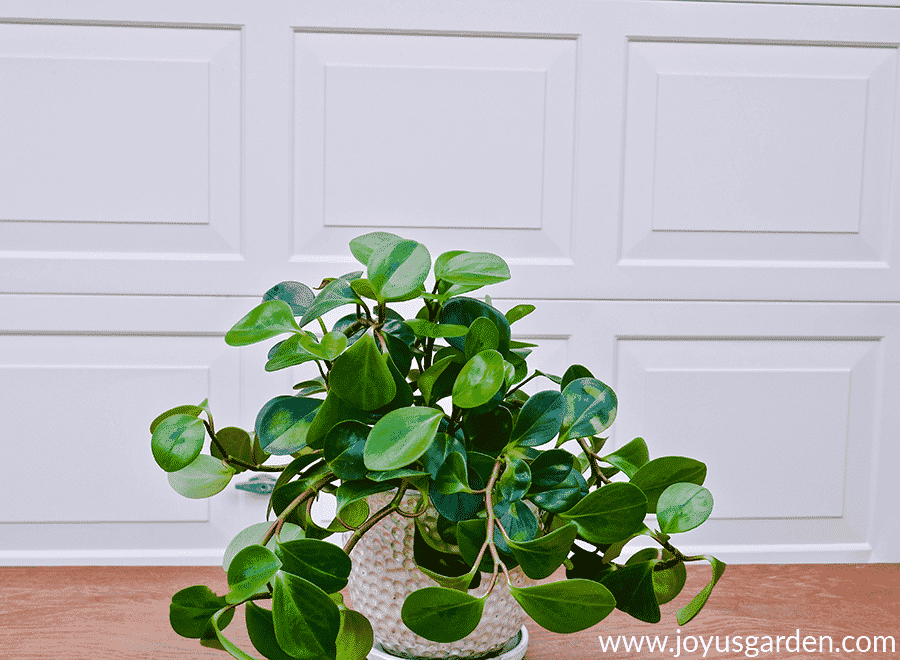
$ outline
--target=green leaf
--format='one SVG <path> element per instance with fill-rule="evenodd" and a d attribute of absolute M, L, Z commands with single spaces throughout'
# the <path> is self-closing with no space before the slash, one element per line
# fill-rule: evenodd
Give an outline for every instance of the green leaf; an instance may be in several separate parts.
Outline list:
<path fill-rule="evenodd" d="M 279 570 L 274 577 L 273 592 L 273 619 L 277 644 L 291 656 L 311 659 L 325 657 L 333 660 L 337 654 L 336 640 L 340 627 L 340 615 L 337 605 L 324 591 L 307 580 Z"/>
<path fill-rule="evenodd" d="M 151 439 L 151 450 L 156 463 L 167 472 L 175 472 L 182 469 L 194 461 L 200 453 L 203 447 L 206 431 L 203 422 L 195 416 L 184 414 L 175 414 L 165 418 L 156 426 Z"/>
<path fill-rule="evenodd" d="M 428 587 L 412 592 L 404 601 L 401 611 L 401 617 L 405 625 L 415 633 L 429 640 L 441 643 L 453 642 L 461 639 L 473 632 L 480 622 L 484 607 L 484 601 L 467 593 L 441 587 Z"/>
<path fill-rule="evenodd" d="M 588 378 L 578 378 L 569 383 L 562 392 L 566 405 L 560 434 L 559 445 L 566 440 L 590 436 L 601 432 L 610 426 L 615 419 L 617 407 L 617 399 L 613 390 L 599 380 Z"/>
<path fill-rule="evenodd" d="M 532 483 L 530 492 L 540 492 L 552 489 L 563 482 L 569 475 L 572 470 L 575 458 L 571 453 L 561 449 L 555 449 L 541 452 L 531 465 L 531 479 Z"/>
<path fill-rule="evenodd" d="M 430 404 L 433 400 L 433 393 L 434 387 L 441 375 L 454 360 L 456 356 L 449 356 L 434 362 L 429 368 L 422 372 L 417 382 L 418 387 L 422 393 L 426 403 Z"/>
<path fill-rule="evenodd" d="M 516 600 L 533 620 L 544 628 L 552 632 L 564 634 L 576 632 L 589 628 L 603 619 L 615 609 L 615 599 L 608 589 L 597 582 L 578 578 L 551 583 L 527 587 L 509 586 L 510 591 Z"/>
<path fill-rule="evenodd" d="M 165 419 L 174 415 L 181 414 L 197 417 L 204 411 L 204 407 L 193 405 L 182 405 L 173 408 L 162 413 L 154 419 L 150 426 L 150 431 L 152 435 L 161 422 Z"/>
<path fill-rule="evenodd" d="M 502 499 L 508 502 L 512 502 L 521 499 L 531 486 L 531 471 L 527 462 L 524 460 L 505 456 L 506 468 L 498 480 L 499 491 Z"/>
<path fill-rule="evenodd" d="M 404 321 L 417 336 L 431 338 L 463 337 L 468 333 L 468 328 L 460 325 L 446 324 L 439 324 L 423 319 L 414 319 Z"/>
<path fill-rule="evenodd" d="M 513 426 L 512 414 L 509 409 L 501 405 L 481 413 L 475 410 L 470 411 L 464 416 L 463 425 L 471 447 L 476 451 L 495 457 L 499 455 L 509 441 Z"/>
<path fill-rule="evenodd" d="M 649 452 L 646 443 L 643 438 L 636 438 L 614 452 L 603 457 L 602 460 L 618 468 L 630 478 L 634 476 L 637 471 L 649 461 Z"/>
<path fill-rule="evenodd" d="M 225 598 L 216 596 L 206 585 L 196 585 L 181 590 L 173 595 L 169 609 L 169 618 L 172 629 L 182 637 L 198 639 L 202 636 L 211 617 L 220 609 L 227 606 Z M 226 627 L 232 618 L 227 617 Z"/>
<path fill-rule="evenodd" d="M 244 601 L 264 588 L 267 582 L 272 579 L 281 567 L 281 562 L 271 550 L 260 545 L 249 545 L 238 552 L 230 563 L 227 573 L 227 578 L 230 590 L 225 597 L 226 602 L 233 605 Z"/>
<path fill-rule="evenodd" d="M 351 481 L 345 481 L 340 485 L 335 493 L 336 501 L 336 510 L 346 519 L 346 515 L 356 503 L 360 502 L 372 495 L 389 491 L 395 488 L 395 484 L 387 482 L 376 482 L 366 479 Z"/>
<path fill-rule="evenodd" d="M 550 488 L 528 496 L 530 500 L 543 510 L 553 513 L 561 513 L 570 509 L 590 492 L 582 474 L 573 469 L 564 481 Z"/>
<path fill-rule="evenodd" d="M 506 320 L 511 324 L 532 313 L 536 309 L 534 305 L 528 304 L 520 304 L 515 306 L 505 313 Z"/>
<path fill-rule="evenodd" d="M 566 371 L 560 381 L 560 390 L 563 390 L 573 381 L 580 378 L 594 378 L 592 373 L 585 367 L 581 365 L 571 365 Z"/>
<path fill-rule="evenodd" d="M 614 482 L 591 492 L 568 511 L 557 514 L 562 518 L 573 521 L 578 525 L 579 533 L 588 542 L 596 544 L 614 543 L 628 537 L 641 527 L 647 511 L 647 502 L 643 492 L 633 484 L 621 482 Z"/>
<path fill-rule="evenodd" d="M 684 457 L 671 456 L 654 459 L 643 466 L 631 477 L 631 483 L 640 488 L 646 495 L 648 502 L 648 513 L 656 512 L 659 498 L 666 489 L 673 484 L 681 482 L 703 485 L 707 470 L 706 465 L 699 461 Z"/>
<path fill-rule="evenodd" d="M 687 577 L 687 573 L 685 565 L 681 562 L 670 568 L 660 571 L 653 571 L 653 585 L 657 601 L 660 605 L 669 602 L 679 595 L 685 585 Z M 672 555 L 663 550 L 663 560 L 671 559 Z"/>
<path fill-rule="evenodd" d="M 275 631 L 272 611 L 258 606 L 252 601 L 248 601 L 245 606 L 245 619 L 247 631 L 254 648 L 269 660 L 296 660 L 293 656 L 289 655 L 279 646 L 275 637 Z"/>
<path fill-rule="evenodd" d="M 240 660 L 256 660 L 225 637 L 222 630 L 233 617 L 234 611 L 234 605 L 229 605 L 219 610 L 211 617 L 208 627 L 201 638 L 201 645 L 227 651 L 231 656 Z M 225 623 L 221 623 L 224 619 Z"/>
<path fill-rule="evenodd" d="M 431 269 L 431 258 L 425 246 L 413 240 L 402 240 L 398 242 L 386 241 L 381 243 L 370 253 L 367 264 L 367 271 L 369 283 L 379 300 L 395 300 L 403 297 L 421 287 Z"/>
<path fill-rule="evenodd" d="M 402 238 L 394 234 L 386 232 L 372 232 L 355 238 L 350 241 L 349 246 L 350 250 L 354 257 L 364 265 L 368 265 L 371 253 L 384 244 L 402 242 Z"/>
<path fill-rule="evenodd" d="M 324 453 L 325 459 L 337 477 L 345 481 L 363 479 L 368 471 L 363 461 L 363 451 L 370 429 L 366 424 L 353 420 L 348 420 L 333 426 L 326 436 L 324 446 Z"/>
<path fill-rule="evenodd" d="M 221 460 L 208 455 L 201 454 L 187 466 L 175 472 L 168 473 L 168 481 L 171 487 L 182 496 L 193 499 L 200 499 L 210 497 L 224 490 L 230 482 L 235 470 Z"/>
<path fill-rule="evenodd" d="M 545 390 L 537 393 L 530 397 L 521 410 L 518 417 L 511 437 L 512 441 L 521 446 L 537 446 L 547 443 L 559 433 L 566 408 L 566 401 L 561 393 L 551 390 Z"/>
<path fill-rule="evenodd" d="M 329 312 L 344 305 L 359 303 L 359 299 L 351 287 L 348 279 L 337 278 L 330 282 L 320 291 L 315 300 L 306 311 L 301 319 L 299 326 L 301 327 Z"/>
<path fill-rule="evenodd" d="M 268 353 L 265 369 L 269 373 L 315 360 L 317 358 L 300 345 L 301 338 L 305 335 L 301 333 L 295 333 L 290 337 L 282 341 L 275 344 Z"/>
<path fill-rule="evenodd" d="M 323 402 L 319 399 L 289 396 L 278 396 L 266 403 L 257 415 L 255 427 L 262 449 L 272 455 L 289 455 L 297 452 L 306 446 L 309 429 Z"/>
<path fill-rule="evenodd" d="M 436 264 L 435 269 L 436 278 L 456 284 L 468 286 L 482 286 L 500 282 L 510 279 L 509 267 L 503 259 L 495 254 L 483 252 L 461 252 L 446 260 Z"/>
<path fill-rule="evenodd" d="M 634 553 L 626 562 L 626 565 L 658 560 L 659 554 L 656 548 L 644 548 Z"/>
<path fill-rule="evenodd" d="M 259 465 L 267 459 L 269 455 L 263 451 L 259 443 L 258 436 L 251 437 L 246 431 L 237 427 L 225 427 L 216 431 L 216 439 L 230 456 L 252 465 Z M 210 453 L 214 458 L 225 459 L 214 443 L 210 446 Z M 236 473 L 246 469 L 232 466 Z"/>
<path fill-rule="evenodd" d="M 347 345 L 347 338 L 341 331 L 331 331 L 333 332 L 325 333 L 321 341 L 317 341 L 313 336 L 304 332 L 297 334 L 297 343 L 310 354 L 319 359 L 331 361 L 338 357 Z"/>
<path fill-rule="evenodd" d="M 269 289 L 263 296 L 263 301 L 278 300 L 284 301 L 290 306 L 293 316 L 302 316 L 315 299 L 315 294 L 307 285 L 294 281 L 284 281 Z"/>
<path fill-rule="evenodd" d="M 433 481 L 429 484 L 429 498 L 437 511 L 446 518 L 454 522 L 468 520 L 474 517 L 483 506 L 485 499 L 483 494 L 475 493 L 456 493 L 449 495 L 444 495 L 437 490 L 436 485 Z M 468 469 L 469 485 L 474 491 L 484 488 L 484 482 L 472 468 Z"/>
<path fill-rule="evenodd" d="M 279 543 L 275 549 L 275 554 L 282 563 L 282 570 L 295 576 L 304 578 L 327 593 L 336 593 L 346 586 L 352 567 L 351 558 L 339 547 L 329 542 L 312 539 L 300 539 Z"/>
<path fill-rule="evenodd" d="M 577 526 L 572 523 L 568 523 L 543 536 L 529 541 L 518 542 L 511 539 L 508 543 L 511 552 L 519 563 L 524 573 L 530 578 L 538 580 L 546 578 L 553 574 L 567 557 L 577 534 Z"/>
<path fill-rule="evenodd" d="M 660 495 L 657 506 L 657 518 L 662 532 L 666 534 L 685 532 L 695 528 L 707 520 L 713 509 L 713 498 L 709 490 L 696 484 L 690 483 L 675 483 L 670 486 Z"/>
<path fill-rule="evenodd" d="M 705 604 L 714 587 L 724 572 L 727 565 L 719 560 L 712 556 L 707 555 L 703 557 L 712 564 L 712 579 L 700 593 L 686 606 L 678 610 L 676 618 L 679 625 L 684 625 L 697 615 Z"/>
<path fill-rule="evenodd" d="M 459 522 L 456 526 L 457 541 L 460 554 L 468 566 L 475 568 L 474 564 L 479 552 L 486 540 L 486 519 L 467 519 Z M 494 565 L 490 550 L 486 550 L 477 569 L 487 573 L 492 573 Z M 519 564 L 513 555 L 508 555 L 497 548 L 501 560 L 510 570 Z"/>
<path fill-rule="evenodd" d="M 479 300 L 466 297 L 456 297 L 448 300 L 442 307 L 439 320 L 442 325 L 447 324 L 460 325 L 468 328 L 476 318 L 485 317 L 492 321 L 499 331 L 499 344 L 498 351 L 504 356 L 509 353 L 509 346 L 511 335 L 509 323 L 500 312 L 491 306 Z M 447 342 L 455 348 L 461 351 L 465 352 L 465 339 L 461 337 L 448 337 Z"/>
<path fill-rule="evenodd" d="M 447 455 L 434 480 L 434 486 L 441 494 L 450 495 L 463 492 L 468 493 L 472 492 L 468 484 L 467 467 L 465 455 L 461 452 L 453 451 Z"/>
<path fill-rule="evenodd" d="M 511 502 L 501 501 L 494 505 L 493 509 L 498 521 L 505 531 L 508 538 L 513 541 L 524 542 L 533 540 L 537 533 L 539 525 L 535 515 L 526 503 L 520 500 Z M 511 550 L 499 529 L 495 528 L 494 533 L 494 542 L 498 549 L 507 554 L 511 554 Z"/>
<path fill-rule="evenodd" d="M 349 609 L 341 609 L 340 614 L 340 627 L 337 642 L 337 660 L 365 660 L 374 645 L 374 635 L 372 627 L 367 618 L 359 612 Z"/>
<path fill-rule="evenodd" d="M 468 360 L 455 380 L 452 393 L 453 403 L 460 408 L 474 408 L 485 404 L 492 399 L 502 386 L 504 381 L 504 361 L 501 354 L 495 350 L 485 350 Z"/>
<path fill-rule="evenodd" d="M 313 449 L 318 449 L 322 447 L 327 434 L 334 425 L 346 420 L 366 421 L 369 416 L 366 412 L 355 407 L 345 401 L 331 389 L 326 396 L 324 401 L 317 411 L 316 415 L 310 425 L 306 435 L 306 445 Z"/>
<path fill-rule="evenodd" d="M 457 452 L 464 455 L 466 452 L 465 447 L 460 440 L 443 432 L 438 432 L 422 459 L 425 468 L 434 480 L 436 479 L 439 472 L 444 463 L 447 456 L 452 452 Z"/>
<path fill-rule="evenodd" d="M 478 572 L 474 569 L 460 576 L 451 577 L 443 575 L 418 564 L 417 568 L 428 577 L 436 582 L 441 586 L 447 588 L 465 592 L 472 588 L 473 579 Z"/>
<path fill-rule="evenodd" d="M 273 523 L 269 522 L 260 522 L 246 527 L 233 538 L 224 552 L 222 566 L 226 573 L 232 561 L 239 551 L 251 545 L 258 545 Z M 282 526 L 280 533 L 269 540 L 265 546 L 273 551 L 277 539 L 284 541 L 297 539 L 303 537 L 303 529 L 296 525 L 285 521 Z"/>
<path fill-rule="evenodd" d="M 485 317 L 480 317 L 473 321 L 468 330 L 465 339 L 465 356 L 467 361 L 483 350 L 496 350 L 499 346 L 499 332 L 496 326 L 491 320 Z"/>
<path fill-rule="evenodd" d="M 354 407 L 363 410 L 373 410 L 391 402 L 397 391 L 395 382 L 385 359 L 379 351 L 371 334 L 367 332 L 357 341 L 340 355 L 334 363 L 329 378 L 330 389 Z"/>
<path fill-rule="evenodd" d="M 405 467 L 422 456 L 426 451 L 436 435 L 443 413 L 433 408 L 409 407 L 389 412 L 377 422 L 370 432 L 364 450 L 364 463 L 369 470 L 391 470 Z"/>
<path fill-rule="evenodd" d="M 225 338 L 226 343 L 231 346 L 243 346 L 259 342 L 286 333 L 298 332 L 299 328 L 294 318 L 290 305 L 282 300 L 269 300 L 258 305 L 239 321 L 226 333 Z"/>
<path fill-rule="evenodd" d="M 655 596 L 653 581 L 653 567 L 656 561 L 646 561 L 626 565 L 606 575 L 601 583 L 608 588 L 615 598 L 616 602 L 616 607 L 637 619 L 649 623 L 658 623 L 661 618 L 659 606 Z"/>

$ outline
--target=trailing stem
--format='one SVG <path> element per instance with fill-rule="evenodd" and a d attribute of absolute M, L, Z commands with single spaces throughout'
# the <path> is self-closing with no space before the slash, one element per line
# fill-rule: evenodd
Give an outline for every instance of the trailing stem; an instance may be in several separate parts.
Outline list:
<path fill-rule="evenodd" d="M 399 510 L 399 506 L 404 494 L 409 489 L 409 484 L 405 481 L 399 488 L 397 493 L 391 501 L 366 520 L 363 524 L 358 527 L 343 548 L 345 553 L 349 554 L 365 533 L 381 520 L 385 518 L 395 511 Z"/>
<path fill-rule="evenodd" d="M 604 475 L 597 462 L 601 457 L 592 450 L 584 438 L 578 438 L 577 441 L 582 448 L 589 463 L 593 475 L 597 483 L 601 483 L 606 484 L 610 483 L 610 479 Z"/>

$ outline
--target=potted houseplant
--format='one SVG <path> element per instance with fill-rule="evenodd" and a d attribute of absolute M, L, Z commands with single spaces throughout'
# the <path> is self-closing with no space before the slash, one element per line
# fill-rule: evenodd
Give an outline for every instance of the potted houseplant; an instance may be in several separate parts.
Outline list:
<path fill-rule="evenodd" d="M 239 533 L 223 558 L 230 591 L 218 596 L 202 584 L 181 590 L 171 599 L 170 622 L 176 632 L 241 658 L 251 658 L 223 633 L 238 606 L 243 606 L 252 643 L 265 658 L 365 658 L 374 644 L 371 622 L 340 595 L 352 572 L 354 549 L 368 533 L 391 520 L 411 521 L 413 572 L 431 581 L 396 602 L 404 626 L 422 638 L 445 644 L 468 637 L 478 625 L 490 593 L 503 593 L 545 629 L 564 634 L 591 627 L 617 608 L 647 623 L 660 621 L 659 604 L 673 599 L 685 585 L 685 562 L 707 560 L 713 565 L 713 581 L 676 615 L 682 625 L 701 609 L 726 565 L 711 556 L 686 556 L 670 543 L 671 535 L 695 528 L 708 518 L 714 501 L 703 485 L 707 467 L 697 460 L 675 456 L 650 459 L 645 441 L 638 437 L 615 451 L 605 451 L 603 433 L 614 421 L 618 404 L 614 392 L 580 364 L 558 376 L 528 369 L 527 358 L 534 345 L 512 340 L 510 326 L 535 308 L 519 304 L 501 313 L 489 300 L 467 295 L 480 288 L 510 278 L 508 266 L 499 255 L 451 250 L 433 260 L 424 245 L 381 231 L 354 238 L 349 248 L 365 269 L 323 281 L 317 292 L 295 281 L 278 284 L 224 336 L 228 345 L 239 346 L 275 339 L 265 368 L 270 372 L 306 363 L 317 366 L 318 376 L 297 384 L 293 395 L 277 396 L 262 407 L 251 430 L 216 427 L 208 404 L 178 406 L 159 415 L 151 425 L 153 456 L 175 490 L 189 498 L 209 497 L 223 490 L 236 472 L 251 471 L 277 473 L 266 520 Z M 334 496 L 336 516 L 326 527 L 313 521 L 311 506 L 319 496 Z M 640 549 L 624 562 L 616 562 L 627 543 L 644 536 L 661 547 Z M 422 299 L 414 319 L 396 313 L 397 304 Z M 521 386 L 540 378 L 548 387 L 528 397 Z M 322 317 L 336 310 L 348 312 L 328 328 Z M 270 455 L 291 456 L 290 463 L 266 464 Z M 343 532 L 343 548 L 324 538 Z M 545 581 L 564 566 L 565 579 Z M 517 575 L 542 583 L 522 582 Z"/>

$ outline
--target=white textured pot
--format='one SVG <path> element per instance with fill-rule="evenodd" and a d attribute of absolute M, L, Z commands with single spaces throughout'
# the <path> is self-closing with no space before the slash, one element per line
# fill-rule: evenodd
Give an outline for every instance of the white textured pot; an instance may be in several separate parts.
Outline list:
<path fill-rule="evenodd" d="M 402 623 L 400 612 L 406 596 L 414 590 L 438 584 L 417 569 L 413 555 L 415 523 L 395 513 L 381 521 L 362 537 L 352 551 L 353 567 L 349 583 L 350 606 L 365 615 L 372 624 L 376 643 L 375 654 L 379 647 L 391 655 L 409 658 L 475 658 L 487 656 L 500 656 L 505 660 L 516 660 L 524 655 L 527 644 L 527 633 L 522 628 L 527 616 L 506 588 L 505 578 L 501 575 L 493 591 L 486 601 L 482 621 L 470 635 L 456 642 L 445 644 L 433 642 L 416 635 Z M 375 511 L 389 502 L 394 493 L 385 493 L 369 498 L 370 505 Z M 420 520 L 432 532 L 435 528 L 437 514 L 430 506 Z M 533 583 L 515 568 L 510 574 L 516 587 Z M 403 510 L 414 510 L 419 495 L 415 494 L 404 499 Z M 484 595 L 489 580 L 483 578 L 482 585 L 471 593 L 476 596 Z"/>

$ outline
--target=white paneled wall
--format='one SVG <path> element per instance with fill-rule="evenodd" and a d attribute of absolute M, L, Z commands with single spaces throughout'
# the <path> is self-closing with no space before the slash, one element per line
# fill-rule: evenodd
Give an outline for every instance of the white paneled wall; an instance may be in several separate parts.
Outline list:
<path fill-rule="evenodd" d="M 610 444 L 645 436 L 654 455 L 685 454 L 706 460 L 716 507 L 710 523 L 686 536 L 683 543 L 740 562 L 900 561 L 900 524 L 891 507 L 899 499 L 900 433 L 900 297 L 898 77 L 900 9 L 871 5 L 588 0 L 218 1 L 0 0 L 0 460 L 7 497 L 0 498 L 0 564 L 215 564 L 235 532 L 264 518 L 265 499 L 231 488 L 209 501 L 177 497 L 151 458 L 147 425 L 159 411 L 209 397 L 219 425 L 251 426 L 260 406 L 308 373 L 263 372 L 264 347 L 228 348 L 221 336 L 272 284 L 291 278 L 312 284 L 355 267 L 346 242 L 367 231 L 386 230 L 422 241 L 436 254 L 454 248 L 494 251 L 510 261 L 514 279 L 489 290 L 501 310 L 532 300 L 539 310 L 514 326 L 520 339 L 540 341 L 532 366 L 556 373 L 579 361 L 616 389 L 621 403 Z"/>

